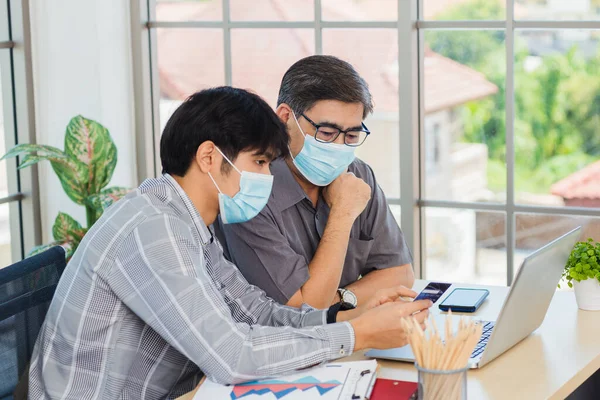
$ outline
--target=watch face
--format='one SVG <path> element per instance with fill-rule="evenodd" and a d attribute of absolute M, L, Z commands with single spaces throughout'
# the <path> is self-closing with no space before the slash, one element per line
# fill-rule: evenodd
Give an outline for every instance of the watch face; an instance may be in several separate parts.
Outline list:
<path fill-rule="evenodd" d="M 342 300 L 343 302 L 351 304 L 354 307 L 358 306 L 357 305 L 357 298 L 355 294 L 349 290 L 345 290 L 343 294 Z"/>

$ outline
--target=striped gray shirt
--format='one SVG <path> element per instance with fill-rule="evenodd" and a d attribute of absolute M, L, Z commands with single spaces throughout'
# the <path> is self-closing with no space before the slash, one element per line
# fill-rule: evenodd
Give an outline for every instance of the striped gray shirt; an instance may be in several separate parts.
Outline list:
<path fill-rule="evenodd" d="M 305 306 L 300 310 L 278 305 L 258 288 L 247 283 L 235 266 L 224 259 L 221 248 L 182 189 L 172 177 L 165 175 L 159 178 L 147 180 L 136 190 L 110 208 L 87 234 L 64 272 L 35 346 L 30 369 L 30 398 L 97 399 L 146 399 L 173 398 L 193 390 L 204 374 L 216 382 L 232 383 L 285 373 L 351 354 L 354 347 L 354 333 L 349 323 L 325 325 L 325 312 Z"/>

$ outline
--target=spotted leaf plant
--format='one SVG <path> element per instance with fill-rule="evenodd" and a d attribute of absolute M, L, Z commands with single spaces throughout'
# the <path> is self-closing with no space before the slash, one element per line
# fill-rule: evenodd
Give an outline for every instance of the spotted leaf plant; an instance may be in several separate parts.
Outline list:
<path fill-rule="evenodd" d="M 52 231 L 54 241 L 34 248 L 30 251 L 29 256 L 37 254 L 59 244 L 65 248 L 67 259 L 70 259 L 86 232 L 102 214 L 104 210 L 125 195 L 130 190 L 122 187 L 106 188 L 112 177 L 117 161 L 117 149 L 107 129 L 97 122 L 79 115 L 71 119 L 67 127 L 64 142 L 64 151 L 52 146 L 32 144 L 19 144 L 8 151 L 1 159 L 20 156 L 19 170 L 45 160 L 49 161 L 68 197 L 77 204 L 85 206 L 87 222 L 85 227 L 66 213 L 60 212 L 55 220 Z"/>

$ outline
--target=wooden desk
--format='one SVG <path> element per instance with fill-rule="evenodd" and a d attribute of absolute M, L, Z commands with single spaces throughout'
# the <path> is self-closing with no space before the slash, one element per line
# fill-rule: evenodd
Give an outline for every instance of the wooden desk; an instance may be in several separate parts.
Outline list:
<path fill-rule="evenodd" d="M 526 339 L 481 369 L 468 371 L 468 397 L 472 399 L 564 399 L 600 368 L 600 312 L 589 312 L 578 310 L 573 292 L 556 292 L 542 326 Z M 417 381 L 417 372 L 412 364 L 391 361 L 379 360 L 380 368 L 379 377 L 412 381 Z M 509 288 L 484 286 L 490 290 L 490 295 L 475 315 L 485 320 L 496 320 L 505 297 Z M 365 359 L 364 350 L 340 361 Z M 425 286 L 426 281 L 416 280 L 414 290 L 418 292 Z M 191 400 L 194 393 L 189 393 L 179 399 Z M 435 304 L 432 309 L 432 313 L 440 312 Z M 461 287 L 481 287 L 474 285 L 461 285 Z"/>

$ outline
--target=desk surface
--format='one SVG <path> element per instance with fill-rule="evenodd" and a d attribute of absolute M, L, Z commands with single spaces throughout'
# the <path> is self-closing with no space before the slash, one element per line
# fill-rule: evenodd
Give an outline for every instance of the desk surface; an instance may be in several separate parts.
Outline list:
<path fill-rule="evenodd" d="M 545 320 L 540 328 L 520 343 L 481 369 L 468 371 L 468 398 L 477 399 L 563 399 L 571 393 L 600 367 L 600 312 L 578 311 L 573 292 L 557 292 L 554 296 Z M 379 360 L 380 370 L 378 377 L 411 381 L 417 381 L 417 372 L 412 364 L 383 360 Z M 490 295 L 475 315 L 484 320 L 496 320 L 509 288 L 484 286 L 490 290 Z M 364 350 L 340 361 L 365 359 Z M 413 289 L 418 292 L 425 286 L 426 281 L 417 280 Z M 189 400 L 193 398 L 193 392 L 179 398 Z M 432 309 L 433 314 L 440 311 L 435 304 Z M 461 287 L 481 287 L 474 285 L 461 285 Z"/>

